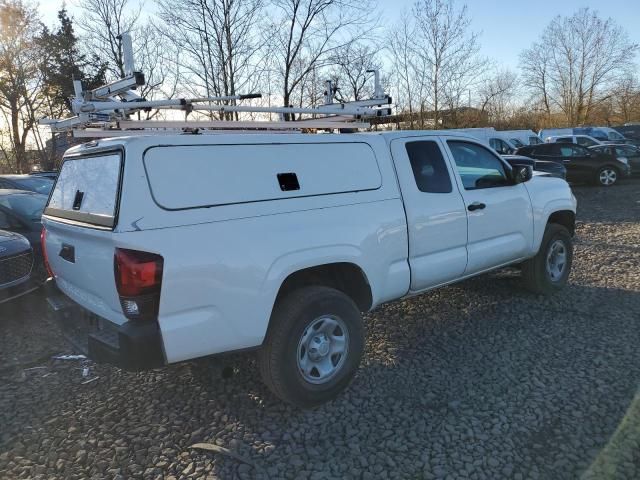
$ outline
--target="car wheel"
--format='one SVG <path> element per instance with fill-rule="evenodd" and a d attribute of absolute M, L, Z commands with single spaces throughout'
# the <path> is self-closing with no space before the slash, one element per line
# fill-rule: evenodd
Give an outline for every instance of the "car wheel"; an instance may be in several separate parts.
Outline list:
<path fill-rule="evenodd" d="M 618 178 L 618 174 L 617 170 L 613 167 L 609 166 L 605 166 L 599 169 L 596 177 L 596 181 L 598 185 L 607 187 L 613 185 L 617 182 Z"/>
<path fill-rule="evenodd" d="M 364 350 L 364 330 L 361 313 L 355 303 L 345 294 L 335 289 L 316 286 L 295 290 L 277 303 L 274 309 L 265 341 L 258 354 L 258 362 L 263 380 L 273 393 L 288 403 L 304 408 L 313 407 L 334 399 L 350 382 L 358 367 Z"/>
<path fill-rule="evenodd" d="M 546 228 L 540 248 L 536 256 L 522 263 L 522 277 L 526 287 L 535 293 L 550 294 L 562 288 L 566 285 L 572 267 L 573 251 L 573 242 L 569 232 L 563 225 L 549 223 Z"/>

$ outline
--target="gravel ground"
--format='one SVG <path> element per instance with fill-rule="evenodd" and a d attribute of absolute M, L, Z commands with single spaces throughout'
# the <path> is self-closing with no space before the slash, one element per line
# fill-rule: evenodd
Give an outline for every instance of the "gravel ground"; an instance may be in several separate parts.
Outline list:
<path fill-rule="evenodd" d="M 634 402 L 640 379 L 640 181 L 634 180 L 610 189 L 575 187 L 580 204 L 574 270 L 567 290 L 549 299 L 524 293 L 514 272 L 499 272 L 378 309 L 367 317 L 368 336 L 365 360 L 351 387 L 336 401 L 312 411 L 298 411 L 277 401 L 262 385 L 251 359 L 238 359 L 235 376 L 223 381 L 209 365 L 185 364 L 137 375 L 77 361 L 50 360 L 53 353 L 72 353 L 47 322 L 42 298 L 36 294 L 0 309 L 0 477 L 5 478 L 274 478 L 397 478 L 401 479 L 462 478 L 483 479 L 640 478 L 640 394 Z M 228 449 L 212 453 L 188 448 L 201 441 Z M 87 377 L 81 376 L 84 365 L 91 368 Z"/>

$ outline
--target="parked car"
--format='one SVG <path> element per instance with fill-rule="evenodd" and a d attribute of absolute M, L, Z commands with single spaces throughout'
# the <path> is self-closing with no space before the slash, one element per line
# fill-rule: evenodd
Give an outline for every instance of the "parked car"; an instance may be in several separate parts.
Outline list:
<path fill-rule="evenodd" d="M 620 178 L 629 176 L 630 170 L 628 165 L 620 161 L 614 156 L 590 150 L 577 144 L 559 143 L 546 143 L 539 145 L 524 147 L 518 150 L 517 154 L 531 157 L 536 159 L 556 161 L 563 163 L 567 171 L 567 180 L 573 182 L 586 182 L 604 186 L 613 186 Z"/>
<path fill-rule="evenodd" d="M 529 145 L 534 145 L 538 144 L 543 143 L 542 139 L 532 130 L 506 130 L 502 131 L 499 131 L 499 133 L 509 139 L 512 143 L 518 147 Z"/>
<path fill-rule="evenodd" d="M 42 194 L 48 195 L 53 187 L 54 179 L 33 175 L 24 174 L 20 175 L 0 175 L 0 189 L 10 189 L 25 190 Z"/>
<path fill-rule="evenodd" d="M 564 136 L 555 136 L 547 137 L 546 140 L 547 143 L 572 143 L 580 145 L 588 148 L 595 145 L 602 145 L 602 142 L 594 138 L 587 135 L 566 135 Z"/>
<path fill-rule="evenodd" d="M 48 178 L 55 181 L 57 177 L 58 173 L 57 171 L 34 171 L 29 174 L 30 175 L 34 177 L 47 178 Z"/>
<path fill-rule="evenodd" d="M 41 218 L 48 196 L 32 192 L 20 190 L 6 190 L 0 189 L 0 220 L 2 220 L 4 226 L 0 228 L 21 234 L 28 239 L 33 249 L 36 259 L 37 273 L 44 274 L 43 270 L 40 268 L 43 264 L 41 254 L 41 245 L 40 238 L 42 227 Z"/>
<path fill-rule="evenodd" d="M 626 124 L 623 126 L 615 127 L 613 128 L 626 138 L 630 144 L 640 147 L 640 124 Z"/>
<path fill-rule="evenodd" d="M 34 263 L 34 256 L 29 241 L 21 235 L 8 231 L 0 230 L 0 304 L 30 292 L 38 288 L 39 284 L 33 279 L 31 275 Z M 0 229 L 4 226 L 0 215 Z"/>
<path fill-rule="evenodd" d="M 580 135 L 587 135 L 603 143 L 628 143 L 627 139 L 617 131 L 609 127 L 575 127 L 573 128 L 543 129 L 539 133 L 539 135 L 545 143 L 549 137 Z"/>
<path fill-rule="evenodd" d="M 43 217 L 43 243 L 55 284 L 71 304 L 89 310 L 94 316 L 69 315 L 65 330 L 81 325 L 89 358 L 131 369 L 150 368 L 224 352 L 255 349 L 263 380 L 278 397 L 305 408 L 331 400 L 347 386 L 358 367 L 365 344 L 362 314 L 382 304 L 508 265 L 520 265 L 525 285 L 539 293 L 556 292 L 566 284 L 571 267 L 576 201 L 564 179 L 533 176 L 529 166 L 513 167 L 481 142 L 469 136 L 447 131 L 399 131 L 348 135 L 261 134 L 179 135 L 124 137 L 98 141 L 68 150 Z M 62 301 L 52 293 L 52 304 L 61 305 Z"/>
<path fill-rule="evenodd" d="M 630 145 L 625 144 L 623 145 L 604 145 L 592 147 L 590 149 L 597 152 L 615 157 L 619 161 L 628 165 L 631 170 L 631 174 L 640 174 L 640 148 Z"/>
<path fill-rule="evenodd" d="M 629 142 L 621 133 L 610 127 L 576 127 L 574 130 L 574 134 L 581 135 L 588 135 L 604 143 L 610 143 L 623 144 Z"/>
<path fill-rule="evenodd" d="M 511 166 L 526 165 L 530 166 L 535 171 L 546 174 L 549 176 L 565 179 L 566 177 L 566 169 L 563 164 L 555 161 L 537 160 L 525 156 L 517 155 L 504 155 L 502 156 Z"/>

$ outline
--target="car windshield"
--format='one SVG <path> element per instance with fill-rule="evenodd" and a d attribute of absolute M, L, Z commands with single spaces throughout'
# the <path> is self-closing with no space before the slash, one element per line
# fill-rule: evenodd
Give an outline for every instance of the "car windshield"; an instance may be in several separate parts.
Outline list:
<path fill-rule="evenodd" d="M 49 194 L 53 186 L 53 180 L 49 178 L 43 177 L 25 177 L 23 178 L 13 178 L 13 181 L 17 184 L 23 189 L 47 195 Z"/>
<path fill-rule="evenodd" d="M 524 146 L 524 144 L 519 140 L 515 138 L 511 138 L 510 140 L 514 145 L 514 146 L 518 148 Z"/>
<path fill-rule="evenodd" d="M 23 194 L 14 194 L 0 197 L 0 205 L 13 211 L 18 216 L 30 221 L 36 222 L 40 221 L 45 204 L 47 200 L 47 196 L 43 195 Z"/>
<path fill-rule="evenodd" d="M 609 131 L 608 134 L 609 140 L 620 141 L 624 141 L 625 139 L 626 138 L 619 133 L 614 131 Z"/>

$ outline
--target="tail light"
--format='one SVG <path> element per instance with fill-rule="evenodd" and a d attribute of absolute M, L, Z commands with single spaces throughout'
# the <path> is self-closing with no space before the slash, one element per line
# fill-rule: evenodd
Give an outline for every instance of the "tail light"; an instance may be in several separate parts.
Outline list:
<path fill-rule="evenodd" d="M 157 320 L 160 298 L 163 268 L 163 258 L 159 255 L 151 253 L 133 250 L 116 248 L 114 259 L 114 266 L 116 285 L 124 315 L 130 320 Z"/>
<path fill-rule="evenodd" d="M 43 225 L 40 238 L 44 265 L 49 278 L 54 276 L 49 263 L 48 258 L 46 246 L 46 229 Z"/>

